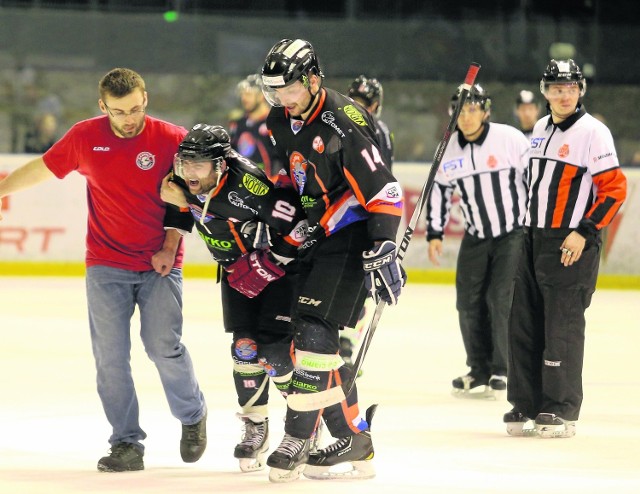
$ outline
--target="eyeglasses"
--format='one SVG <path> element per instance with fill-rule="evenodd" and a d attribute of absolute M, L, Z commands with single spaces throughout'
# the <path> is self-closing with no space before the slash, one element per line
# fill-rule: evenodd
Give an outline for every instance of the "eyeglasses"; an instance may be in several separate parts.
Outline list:
<path fill-rule="evenodd" d="M 127 116 L 137 117 L 137 116 L 145 113 L 146 107 L 144 106 L 137 108 L 132 109 L 131 111 L 127 112 L 120 110 L 112 110 L 103 102 L 104 106 L 111 117 L 117 120 L 124 120 Z"/>

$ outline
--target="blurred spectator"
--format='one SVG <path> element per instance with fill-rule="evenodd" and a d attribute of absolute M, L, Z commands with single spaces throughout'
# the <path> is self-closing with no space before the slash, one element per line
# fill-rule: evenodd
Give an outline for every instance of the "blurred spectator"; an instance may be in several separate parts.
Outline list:
<path fill-rule="evenodd" d="M 34 126 L 26 132 L 24 140 L 24 153 L 30 153 L 41 154 L 47 151 L 56 141 L 58 137 L 58 120 L 55 114 L 51 113 L 45 113 L 36 117 Z"/>

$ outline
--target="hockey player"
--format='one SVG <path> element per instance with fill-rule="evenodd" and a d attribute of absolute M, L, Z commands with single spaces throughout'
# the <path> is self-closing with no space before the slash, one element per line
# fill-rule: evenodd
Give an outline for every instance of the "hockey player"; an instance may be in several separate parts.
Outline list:
<path fill-rule="evenodd" d="M 331 478 L 340 475 L 333 467 L 339 464 L 352 469 L 341 474 L 351 478 L 368 478 L 375 475 L 371 462 L 374 452 L 370 431 L 375 405 L 369 408 L 364 419 L 359 413 L 356 388 L 347 397 L 341 385 L 351 374 L 339 355 L 339 327 L 354 326 L 369 289 L 390 304 L 396 303 L 405 279 L 396 256 L 395 240 L 403 205 L 402 190 L 384 162 L 375 135 L 375 124 L 369 115 L 360 111 L 349 98 L 322 86 L 323 76 L 312 44 L 302 39 L 284 39 L 274 45 L 267 55 L 262 71 L 265 95 L 272 107 L 267 123 L 274 146 L 288 157 L 287 170 L 300 196 L 310 224 L 310 235 L 302 246 L 299 255 L 300 270 L 294 318 L 295 367 L 291 393 L 288 397 L 284 439 L 267 460 L 271 481 L 284 482 L 297 479 L 302 471 L 309 478 Z M 336 442 L 325 448 L 309 455 L 310 436 L 321 417 Z"/>
<path fill-rule="evenodd" d="M 258 165 L 272 179 L 277 179 L 278 172 L 283 168 L 282 160 L 275 155 L 275 150 L 269 139 L 266 123 L 266 118 L 270 110 L 270 106 L 265 99 L 262 90 L 261 74 L 251 74 L 238 84 L 237 92 L 245 115 L 229 122 L 229 134 L 231 138 L 231 147 L 242 155 L 248 158 Z"/>
<path fill-rule="evenodd" d="M 306 233 L 306 223 L 298 195 L 293 188 L 276 187 L 256 165 L 232 150 L 228 133 L 220 126 L 197 124 L 189 132 L 180 144 L 174 162 L 173 177 L 164 179 L 161 195 L 166 202 L 191 213 L 182 229 L 190 231 L 194 222 L 198 232 L 221 269 L 221 290 L 225 331 L 233 333 L 231 352 L 233 363 L 233 375 L 245 431 L 242 441 L 235 447 L 234 456 L 239 459 L 241 471 L 263 470 L 268 446 L 268 396 L 270 378 L 284 396 L 288 394 L 293 365 L 290 354 L 293 334 L 290 315 L 292 306 L 294 273 L 290 263 L 296 255 L 298 246 Z"/>
<path fill-rule="evenodd" d="M 509 326 L 510 371 L 507 398 L 514 408 L 503 417 L 509 435 L 538 435 L 546 438 L 574 436 L 583 397 L 582 382 L 585 330 L 585 313 L 595 289 L 601 251 L 601 230 L 610 224 L 626 197 L 626 180 L 620 168 L 611 132 L 606 126 L 588 113 L 582 103 L 588 85 L 578 65 L 572 59 L 556 61 L 552 59 L 547 66 L 540 82 L 540 89 L 547 101 L 547 109 L 550 114 L 537 122 L 532 132 L 529 166 L 529 197 L 525 223 L 525 247 L 516 273 L 514 298 Z"/>
<path fill-rule="evenodd" d="M 457 130 L 453 133 L 427 201 L 427 235 L 429 260 L 438 266 L 443 244 L 444 229 L 449 217 L 453 193 L 457 192 L 464 217 L 465 231 L 457 258 L 456 279 L 456 305 L 469 373 L 453 380 L 454 394 L 459 397 L 495 398 L 495 391 L 506 391 L 507 371 L 507 339 L 508 319 L 511 307 L 513 278 L 522 247 L 522 225 L 526 208 L 526 170 L 529 145 L 523 134 L 511 126 L 490 122 L 491 97 L 480 85 L 474 84 L 457 120 Z M 451 99 L 451 113 L 459 100 L 461 90 L 460 86 Z"/>
<path fill-rule="evenodd" d="M 380 118 L 382 110 L 383 96 L 383 85 L 375 78 L 369 78 L 361 74 L 353 80 L 348 89 L 347 95 L 363 106 L 373 118 L 375 125 L 375 129 L 382 154 L 383 162 L 392 170 L 394 158 L 394 137 L 388 126 Z"/>
<path fill-rule="evenodd" d="M 536 99 L 533 92 L 526 90 L 521 90 L 517 95 L 514 113 L 518 121 L 520 130 L 524 133 L 527 138 L 530 138 L 534 125 L 538 121 L 540 112 L 540 105 Z"/>
<path fill-rule="evenodd" d="M 376 78 L 369 78 L 361 74 L 353 80 L 348 89 L 347 95 L 364 107 L 374 120 L 376 135 L 381 150 L 384 163 L 392 170 L 393 162 L 393 134 L 387 125 L 380 118 L 383 100 L 383 86 Z M 340 335 L 340 354 L 346 364 L 352 364 L 353 355 L 364 331 L 368 313 L 373 305 L 372 298 L 367 298 L 355 327 L 351 328 L 345 327 Z M 360 369 L 358 376 L 362 373 Z"/>

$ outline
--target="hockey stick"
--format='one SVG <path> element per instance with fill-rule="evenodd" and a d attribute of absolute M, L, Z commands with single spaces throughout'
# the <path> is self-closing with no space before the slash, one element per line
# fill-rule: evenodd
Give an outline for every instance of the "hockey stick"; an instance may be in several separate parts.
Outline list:
<path fill-rule="evenodd" d="M 436 150 L 431 168 L 427 179 L 417 200 L 415 208 L 397 251 L 397 257 L 401 263 L 405 256 L 416 225 L 425 205 L 443 156 L 449 142 L 450 138 L 456 127 L 458 117 L 472 87 L 480 68 L 480 64 L 472 62 L 468 69 L 461 91 L 459 100 L 453 112 L 445 133 Z M 347 397 L 352 390 L 374 334 L 386 302 L 380 299 L 377 305 L 371 320 L 364 335 L 362 343 L 356 359 L 353 365 L 353 373 L 349 380 L 343 384 Z"/>
<path fill-rule="evenodd" d="M 380 300 L 377 304 L 371 320 L 364 334 L 362 343 L 356 359 L 353 365 L 352 374 L 340 387 L 332 388 L 326 392 L 314 394 L 289 394 L 287 398 L 288 406 L 297 411 L 311 411 L 330 406 L 343 400 L 352 392 L 358 373 L 361 368 L 386 303 L 384 300 Z M 480 64 L 472 62 L 469 68 L 463 84 L 459 100 L 453 112 L 445 133 L 436 150 L 430 172 L 417 201 L 416 206 L 396 253 L 398 259 L 402 261 L 406 253 L 416 225 L 422 211 L 426 203 L 428 195 L 433 185 L 437 171 L 451 136 L 456 127 L 458 117 L 480 68 Z"/>

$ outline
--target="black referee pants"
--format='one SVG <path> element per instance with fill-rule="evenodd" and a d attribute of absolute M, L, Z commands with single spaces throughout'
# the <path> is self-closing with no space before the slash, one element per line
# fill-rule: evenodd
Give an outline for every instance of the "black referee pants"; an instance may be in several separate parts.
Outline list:
<path fill-rule="evenodd" d="M 467 364 L 474 374 L 507 376 L 507 339 L 508 323 L 513 291 L 513 282 L 518 261 L 522 251 L 522 230 L 518 229 L 500 237 L 487 239 L 480 239 L 465 232 L 458 255 L 456 275 L 457 308 L 459 316 L 459 323 L 467 357 Z"/>
<path fill-rule="evenodd" d="M 596 283 L 599 265 L 600 247 L 600 236 L 587 242 L 581 258 L 571 266 L 565 268 L 560 261 L 561 255 L 560 246 L 571 230 L 527 228 L 525 232 L 524 254 L 518 268 L 509 328 L 510 369 L 507 398 L 514 408 L 530 418 L 534 418 L 540 413 L 553 413 L 567 420 L 578 420 L 583 396 L 582 381 L 585 329 L 585 310 L 589 307 Z"/>

